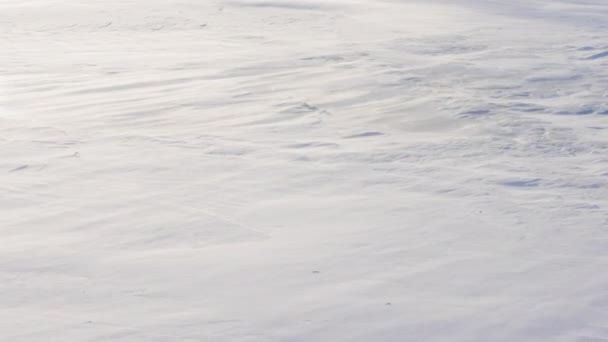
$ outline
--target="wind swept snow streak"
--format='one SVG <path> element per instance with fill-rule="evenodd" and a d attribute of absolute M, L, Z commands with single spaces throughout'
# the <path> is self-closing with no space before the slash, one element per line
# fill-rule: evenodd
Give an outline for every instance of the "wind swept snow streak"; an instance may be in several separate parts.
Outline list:
<path fill-rule="evenodd" d="M 608 61 L 607 2 L 598 0 L 522 1 L 230 0 L 195 1 L 93 0 L 34 1 L 0 0 L 0 308 L 1 340 L 20 342 L 59 341 L 264 341 L 607 341 L 608 337 Z"/>

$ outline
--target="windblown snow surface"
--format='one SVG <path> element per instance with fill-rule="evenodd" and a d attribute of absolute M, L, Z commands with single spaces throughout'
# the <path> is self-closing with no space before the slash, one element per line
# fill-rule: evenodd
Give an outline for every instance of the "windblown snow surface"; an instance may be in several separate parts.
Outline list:
<path fill-rule="evenodd" d="M 171 0 L 0 0 L 0 341 L 8 341 L 506 341 L 608 341 L 608 3 L 604 0 Z"/>

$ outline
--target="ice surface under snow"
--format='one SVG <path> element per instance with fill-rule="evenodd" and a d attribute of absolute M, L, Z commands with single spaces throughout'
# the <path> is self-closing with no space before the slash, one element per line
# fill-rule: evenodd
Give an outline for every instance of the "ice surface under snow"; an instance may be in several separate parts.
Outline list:
<path fill-rule="evenodd" d="M 63 341 L 308 341 L 506 341 L 608 341 L 608 2 L 601 0 L 0 0 L 0 340 L 14 342 Z"/>

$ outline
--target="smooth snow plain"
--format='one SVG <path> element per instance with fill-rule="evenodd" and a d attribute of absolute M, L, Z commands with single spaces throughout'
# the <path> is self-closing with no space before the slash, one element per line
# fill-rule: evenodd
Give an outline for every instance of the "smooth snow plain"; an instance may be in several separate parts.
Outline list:
<path fill-rule="evenodd" d="M 0 341 L 37 341 L 608 341 L 608 3 L 604 0 L 146 0 L 0 0 Z"/>

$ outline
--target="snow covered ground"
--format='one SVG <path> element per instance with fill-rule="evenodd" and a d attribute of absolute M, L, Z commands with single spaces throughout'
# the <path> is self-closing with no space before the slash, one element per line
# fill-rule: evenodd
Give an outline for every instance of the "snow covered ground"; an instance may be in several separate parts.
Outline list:
<path fill-rule="evenodd" d="M 0 341 L 480 341 L 608 341 L 608 2 L 599 0 L 0 0 Z"/>

